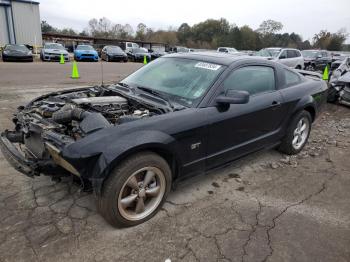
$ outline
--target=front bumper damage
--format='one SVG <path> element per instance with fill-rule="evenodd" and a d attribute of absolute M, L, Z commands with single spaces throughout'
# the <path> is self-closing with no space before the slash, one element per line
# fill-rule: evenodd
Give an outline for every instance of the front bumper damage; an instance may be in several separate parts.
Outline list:
<path fill-rule="evenodd" d="M 67 175 L 71 173 L 77 176 L 80 176 L 79 172 L 69 163 L 60 156 L 60 150 L 56 147 L 50 143 L 46 142 L 45 146 L 52 158 L 48 159 L 40 159 L 33 157 L 35 156 L 28 157 L 18 144 L 13 142 L 9 140 L 8 135 L 12 131 L 6 131 L 0 134 L 0 148 L 4 156 L 9 163 L 18 171 L 27 176 L 32 178 L 41 174 L 49 175 L 54 176 L 63 176 Z"/>

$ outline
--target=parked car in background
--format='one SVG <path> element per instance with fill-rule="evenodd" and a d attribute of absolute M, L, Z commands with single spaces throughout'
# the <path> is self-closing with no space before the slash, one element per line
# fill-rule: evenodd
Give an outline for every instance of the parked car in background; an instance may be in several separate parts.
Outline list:
<path fill-rule="evenodd" d="M 107 61 L 107 62 L 114 61 L 121 61 L 126 62 L 128 61 L 128 57 L 126 53 L 118 46 L 105 46 L 101 51 L 101 59 Z"/>
<path fill-rule="evenodd" d="M 182 46 L 174 46 L 169 48 L 169 53 L 186 53 L 190 52 L 190 49 L 186 47 Z"/>
<path fill-rule="evenodd" d="M 32 51 L 28 49 L 25 45 L 11 44 L 7 44 L 2 51 L 2 59 L 4 62 L 11 61 L 22 61 L 33 62 L 33 56 Z"/>
<path fill-rule="evenodd" d="M 147 62 L 151 61 L 151 54 L 146 50 L 148 49 L 142 48 L 132 48 L 127 54 L 130 61 L 135 62 L 142 62 L 144 61 L 144 57 L 146 57 Z"/>
<path fill-rule="evenodd" d="M 30 177 L 42 174 L 57 177 L 68 175 L 75 176 L 83 183 L 84 187 L 92 189 L 97 199 L 98 211 L 111 225 L 119 227 L 134 226 L 150 219 L 160 210 L 173 184 L 186 177 L 202 174 L 256 151 L 276 147 L 283 153 L 290 155 L 299 153 L 307 142 L 314 121 L 325 104 L 328 89 L 326 82 L 318 78 L 304 76 L 281 64 L 259 58 L 213 53 L 198 53 L 174 54 L 162 57 L 143 67 L 116 84 L 61 91 L 41 96 L 19 108 L 13 119 L 14 128 L 1 133 L 0 146 L 6 158 L 16 169 Z"/>
<path fill-rule="evenodd" d="M 141 47 L 136 43 L 130 42 L 126 42 L 122 44 L 122 49 L 125 50 L 126 54 L 127 53 L 133 49 Z"/>
<path fill-rule="evenodd" d="M 350 58 L 350 56 L 342 55 L 338 56 L 336 56 L 337 59 L 332 62 L 330 68 L 330 74 L 331 76 L 333 72 L 342 64 L 344 60 L 346 60 Z"/>
<path fill-rule="evenodd" d="M 68 52 L 61 43 L 45 43 L 43 49 L 41 50 L 40 57 L 42 61 L 59 61 L 61 57 L 62 54 L 63 56 L 65 61 L 69 61 L 69 56 Z"/>
<path fill-rule="evenodd" d="M 265 58 L 269 60 L 273 60 L 277 62 L 281 63 L 289 67 L 299 69 L 303 69 L 304 67 L 304 59 L 300 51 L 301 50 L 289 48 L 265 48 L 256 53 L 256 56 L 260 56 Z"/>
<path fill-rule="evenodd" d="M 99 58 L 97 51 L 90 45 L 78 45 L 74 51 L 74 59 L 77 61 L 92 61 L 96 62 L 100 59 Z"/>
<path fill-rule="evenodd" d="M 151 56 L 152 61 L 153 60 L 158 58 L 162 56 L 167 54 L 168 53 L 163 50 L 159 49 L 153 49 L 155 50 L 150 50 L 149 52 Z"/>
<path fill-rule="evenodd" d="M 332 62 L 332 57 L 328 51 L 326 50 L 304 50 L 303 49 L 302 54 L 304 58 L 304 66 L 305 70 L 313 71 L 318 70 L 324 70 L 324 69 L 327 65 L 330 66 Z"/>
<path fill-rule="evenodd" d="M 235 48 L 229 47 L 219 47 L 217 50 L 217 52 L 230 53 L 236 54 L 239 53 Z"/>

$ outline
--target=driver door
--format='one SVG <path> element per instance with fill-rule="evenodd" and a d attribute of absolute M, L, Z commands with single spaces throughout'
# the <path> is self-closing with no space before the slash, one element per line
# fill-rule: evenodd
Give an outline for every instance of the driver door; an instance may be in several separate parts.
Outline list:
<path fill-rule="evenodd" d="M 207 113 L 208 119 L 208 132 L 207 151 L 206 168 L 209 169 L 223 164 L 246 154 L 264 147 L 275 142 L 280 125 L 285 115 L 286 111 L 283 105 L 283 99 L 279 90 L 276 89 L 275 68 L 268 66 L 260 66 L 253 65 L 241 67 L 235 70 L 225 79 L 221 87 L 222 93 L 229 89 L 233 90 L 246 91 L 250 93 L 250 99 L 248 103 L 244 104 L 232 104 L 225 108 L 218 106 L 209 108 Z"/>

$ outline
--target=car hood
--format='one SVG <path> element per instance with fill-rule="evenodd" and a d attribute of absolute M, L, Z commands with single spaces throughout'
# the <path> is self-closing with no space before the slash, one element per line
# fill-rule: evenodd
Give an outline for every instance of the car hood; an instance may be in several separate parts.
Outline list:
<path fill-rule="evenodd" d="M 6 55 L 17 56 L 24 56 L 33 55 L 28 51 L 14 50 L 10 50 L 6 52 Z"/>
<path fill-rule="evenodd" d="M 123 52 L 109 52 L 106 54 L 111 55 L 120 55 L 125 56 L 127 55 Z"/>
<path fill-rule="evenodd" d="M 313 61 L 317 59 L 309 57 L 304 57 L 304 61 Z"/>
<path fill-rule="evenodd" d="M 75 50 L 74 53 L 79 54 L 92 54 L 97 55 L 97 51 L 93 50 Z"/>
<path fill-rule="evenodd" d="M 61 54 L 67 54 L 69 53 L 65 50 L 59 49 L 44 49 L 45 54 L 46 53 Z"/>

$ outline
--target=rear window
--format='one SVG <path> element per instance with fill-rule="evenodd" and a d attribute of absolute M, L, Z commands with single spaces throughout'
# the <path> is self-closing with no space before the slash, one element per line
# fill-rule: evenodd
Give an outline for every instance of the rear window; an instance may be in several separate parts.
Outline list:
<path fill-rule="evenodd" d="M 291 71 L 287 69 L 284 69 L 284 73 L 286 86 L 290 86 L 295 85 L 301 82 L 301 79 L 299 75 L 298 74 Z"/>

